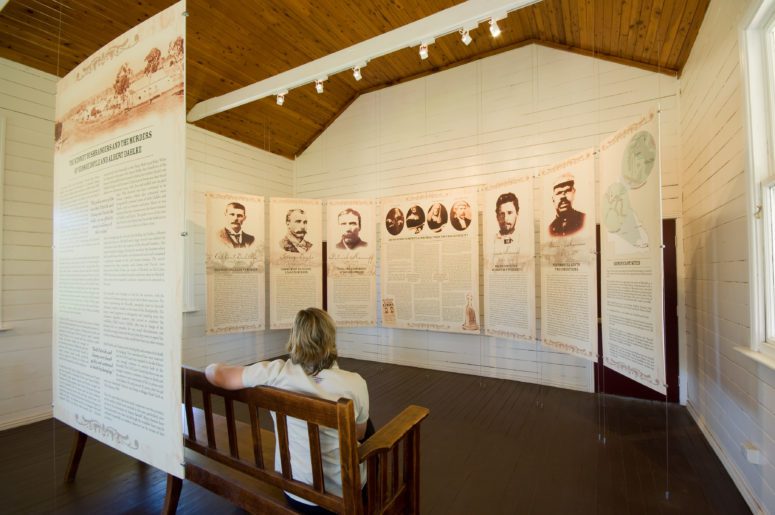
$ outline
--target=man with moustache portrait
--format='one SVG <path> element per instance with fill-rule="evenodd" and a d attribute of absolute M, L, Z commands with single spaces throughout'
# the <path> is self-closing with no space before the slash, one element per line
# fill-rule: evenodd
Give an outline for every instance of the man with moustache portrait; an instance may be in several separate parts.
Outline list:
<path fill-rule="evenodd" d="M 558 178 L 552 189 L 552 201 L 554 205 L 556 213 L 555 217 L 548 227 L 549 235 L 557 237 L 561 237 L 573 235 L 583 228 L 585 220 L 585 213 L 575 210 L 572 204 L 575 198 L 575 177 L 571 174 L 567 173 Z"/>
<path fill-rule="evenodd" d="M 236 202 L 230 202 L 226 207 L 224 212 L 225 222 L 225 227 L 220 230 L 218 234 L 219 240 L 225 245 L 234 248 L 244 248 L 252 246 L 255 240 L 254 236 L 247 233 L 242 230 L 242 226 L 246 218 L 246 210 L 243 204 Z"/>
<path fill-rule="evenodd" d="M 369 245 L 364 241 L 360 238 L 361 222 L 361 216 L 359 212 L 351 208 L 347 208 L 339 213 L 337 219 L 338 225 L 342 233 L 341 239 L 336 245 L 336 249 L 347 250 L 355 250 Z"/>
<path fill-rule="evenodd" d="M 493 253 L 497 254 L 506 253 L 519 253 L 519 236 L 516 231 L 516 227 L 519 211 L 519 204 L 517 196 L 512 192 L 507 192 L 502 194 L 497 198 L 495 212 L 497 221 L 499 226 L 499 230 L 495 236 Z"/>
<path fill-rule="evenodd" d="M 280 242 L 280 246 L 285 252 L 294 253 L 307 253 L 313 245 L 304 239 L 307 233 L 308 220 L 304 210 L 298 208 L 288 210 L 286 217 L 286 224 L 288 231 L 284 238 Z"/>

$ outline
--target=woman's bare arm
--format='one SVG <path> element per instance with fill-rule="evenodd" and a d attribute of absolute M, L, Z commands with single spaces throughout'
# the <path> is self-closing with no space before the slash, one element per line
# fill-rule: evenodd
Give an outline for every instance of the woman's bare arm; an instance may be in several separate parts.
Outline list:
<path fill-rule="evenodd" d="M 364 437 L 367 429 L 368 420 L 367 422 L 356 424 L 356 436 L 358 440 L 363 440 Z"/>
<path fill-rule="evenodd" d="M 245 388 L 242 378 L 244 366 L 233 366 L 220 363 L 213 363 L 205 368 L 205 374 L 208 381 L 214 385 L 229 390 L 235 390 Z"/>

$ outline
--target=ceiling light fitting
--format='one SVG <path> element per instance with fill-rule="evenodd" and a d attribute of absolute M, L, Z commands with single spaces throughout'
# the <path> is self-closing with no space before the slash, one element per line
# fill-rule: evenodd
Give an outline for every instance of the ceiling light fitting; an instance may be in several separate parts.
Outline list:
<path fill-rule="evenodd" d="M 489 21 L 489 29 L 493 38 L 497 37 L 501 34 L 501 30 L 497 22 L 506 18 L 508 14 L 506 10 L 492 16 Z"/>
<path fill-rule="evenodd" d="M 358 64 L 354 67 L 353 68 L 353 76 L 356 81 L 360 81 L 362 78 L 361 69 L 365 67 L 367 63 L 366 62 Z"/>
<path fill-rule="evenodd" d="M 468 29 L 460 29 L 461 39 L 464 45 L 468 46 L 472 41 L 472 37 L 470 36 L 469 31 Z"/>
<path fill-rule="evenodd" d="M 429 56 L 429 46 L 435 42 L 435 37 L 430 39 L 424 40 L 420 43 L 419 50 L 419 55 L 422 60 L 426 60 Z"/>
<path fill-rule="evenodd" d="M 464 43 L 471 44 L 463 33 L 476 29 L 480 23 L 490 21 L 491 33 L 495 36 L 500 32 L 496 22 L 505 18 L 509 13 L 541 0 L 466 0 L 454 6 L 338 51 L 292 69 L 216 97 L 198 102 L 187 114 L 187 121 L 194 122 L 215 114 L 270 96 L 275 96 L 284 90 L 290 90 L 315 82 L 317 92 L 323 92 L 323 82 L 331 75 L 352 69 L 353 77 L 357 76 L 356 69 L 364 67 L 356 65 L 410 47 L 421 46 L 423 58 L 427 58 L 429 45 L 434 43 L 434 38 L 459 32 Z"/>
<path fill-rule="evenodd" d="M 285 96 L 288 92 L 289 91 L 285 90 L 276 94 L 276 101 L 277 105 L 281 106 L 284 104 Z"/>
<path fill-rule="evenodd" d="M 499 27 L 495 18 L 491 18 L 489 22 L 490 28 L 490 32 L 492 36 L 493 37 L 497 37 L 500 35 L 501 31 Z"/>
<path fill-rule="evenodd" d="M 422 43 L 419 48 L 419 55 L 422 60 L 426 60 L 429 56 L 428 45 L 424 43 Z"/>

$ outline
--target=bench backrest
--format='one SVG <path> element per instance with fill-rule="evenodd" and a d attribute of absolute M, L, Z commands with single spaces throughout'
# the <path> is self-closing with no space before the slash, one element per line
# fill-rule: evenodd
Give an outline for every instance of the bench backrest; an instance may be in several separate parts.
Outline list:
<path fill-rule="evenodd" d="M 184 401 L 187 433 L 185 439 L 186 447 L 271 485 L 309 500 L 331 511 L 358 514 L 363 513 L 360 475 L 353 402 L 349 399 L 341 399 L 336 402 L 265 386 L 231 391 L 216 387 L 208 382 L 203 372 L 183 366 Z M 313 486 L 292 479 L 291 461 L 289 448 L 287 416 L 307 421 Z M 320 441 L 320 425 L 338 430 L 341 471 L 342 497 L 325 491 Z M 275 436 L 280 449 L 281 474 L 265 464 L 265 451 L 271 455 L 275 449 L 264 449 L 261 436 L 259 407 L 276 413 Z M 244 439 L 246 430 L 238 431 L 240 424 L 235 415 L 235 403 L 242 403 L 247 406 L 251 438 L 252 456 L 240 456 L 240 435 Z M 221 418 L 213 412 L 213 396 L 222 397 L 224 404 L 228 450 L 218 448 L 216 420 Z M 201 391 L 206 435 L 198 435 L 193 398 L 193 390 Z"/>

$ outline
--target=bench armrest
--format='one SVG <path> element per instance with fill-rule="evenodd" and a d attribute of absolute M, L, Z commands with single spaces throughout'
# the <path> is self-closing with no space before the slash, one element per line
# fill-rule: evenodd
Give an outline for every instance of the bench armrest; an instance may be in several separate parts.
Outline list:
<path fill-rule="evenodd" d="M 427 417 L 430 411 L 426 408 L 414 405 L 410 405 L 377 431 L 370 437 L 358 448 L 359 462 L 363 462 L 376 453 L 390 449 L 409 431 Z"/>

